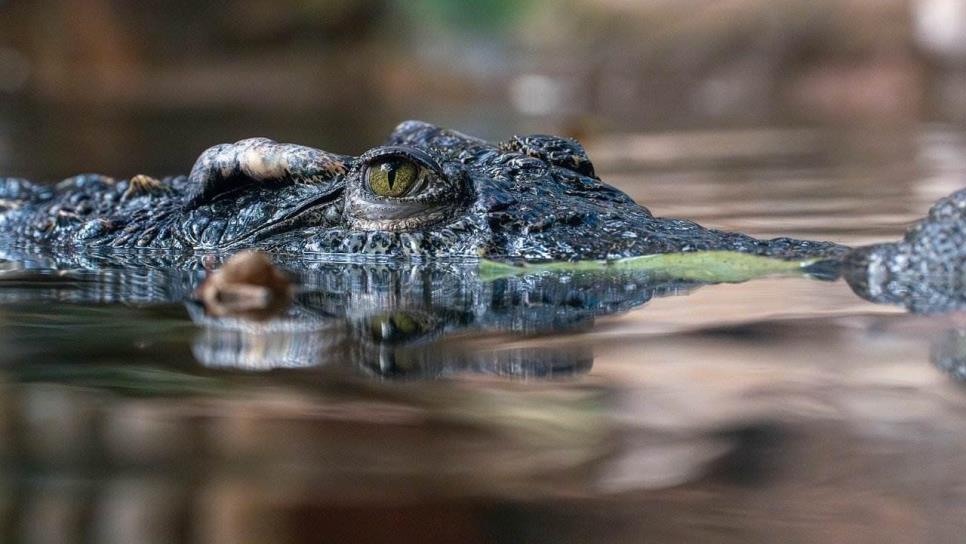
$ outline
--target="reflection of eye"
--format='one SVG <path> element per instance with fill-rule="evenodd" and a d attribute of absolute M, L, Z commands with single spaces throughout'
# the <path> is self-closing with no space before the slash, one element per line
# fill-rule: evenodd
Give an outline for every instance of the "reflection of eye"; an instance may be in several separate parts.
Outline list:
<path fill-rule="evenodd" d="M 369 165 L 366 176 L 369 187 L 373 194 L 378 196 L 396 198 L 401 197 L 412 191 L 417 185 L 422 173 L 422 167 L 410 160 L 398 157 L 387 157 Z"/>
<path fill-rule="evenodd" d="M 369 322 L 370 332 L 374 340 L 381 343 L 398 343 L 421 337 L 432 329 L 432 320 L 426 316 L 411 312 L 399 311 L 393 313 L 373 316 Z"/>

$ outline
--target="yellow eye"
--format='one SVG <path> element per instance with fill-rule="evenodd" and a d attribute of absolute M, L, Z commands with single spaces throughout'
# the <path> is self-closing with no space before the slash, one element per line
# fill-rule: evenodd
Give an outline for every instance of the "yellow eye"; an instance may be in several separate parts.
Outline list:
<path fill-rule="evenodd" d="M 384 197 L 401 197 L 411 190 L 416 184 L 419 174 L 419 167 L 412 161 L 400 158 L 391 158 L 370 165 L 367 172 L 367 178 L 370 189 L 374 194 Z"/>
<path fill-rule="evenodd" d="M 372 318 L 369 324 L 372 337 L 376 340 L 382 342 L 403 341 L 421 336 L 432 330 L 432 322 L 428 321 L 426 317 L 413 313 L 401 311 L 395 313 L 378 315 Z"/>

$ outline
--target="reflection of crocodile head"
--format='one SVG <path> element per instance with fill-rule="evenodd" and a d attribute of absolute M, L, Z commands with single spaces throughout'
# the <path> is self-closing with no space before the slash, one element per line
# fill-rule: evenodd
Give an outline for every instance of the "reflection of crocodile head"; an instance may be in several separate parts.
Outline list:
<path fill-rule="evenodd" d="M 195 354 L 205 365 L 265 368 L 337 364 L 350 359 L 357 367 L 384 376 L 437 376 L 460 371 L 520 376 L 558 376 L 590 370 L 593 357 L 588 349 L 528 347 L 522 337 L 588 328 L 596 317 L 625 311 L 648 301 L 652 296 L 676 292 L 691 285 L 679 282 L 658 282 L 642 274 L 614 273 L 547 272 L 488 279 L 480 275 L 478 266 L 456 263 L 386 263 L 382 264 L 320 263 L 314 269 L 297 274 L 301 287 L 292 307 L 282 316 L 266 322 L 208 318 L 196 305 L 190 304 L 192 318 L 206 328 L 195 344 Z M 497 349 L 473 350 L 474 341 L 519 343 Z"/>
<path fill-rule="evenodd" d="M 188 300 L 188 315 L 201 329 L 194 337 L 192 350 L 196 358 L 208 367 L 260 370 L 320 366 L 348 366 L 384 376 L 435 376 L 466 372 L 521 376 L 558 376 L 589 371 L 594 357 L 587 348 L 562 345 L 558 350 L 543 342 L 538 350 L 526 338 L 546 334 L 587 330 L 596 318 L 630 310 L 657 296 L 682 292 L 698 284 L 657 278 L 653 274 L 631 271 L 536 271 L 527 273 L 490 276 L 475 263 L 453 262 L 413 263 L 349 263 L 319 262 L 292 272 L 297 287 L 292 306 L 272 319 L 258 320 L 208 315 L 198 301 Z M 106 261 L 82 271 L 43 273 L 20 270 L 0 276 L 0 301 L 51 299 L 78 302 L 169 303 L 187 300 L 206 276 L 203 270 L 160 268 L 114 268 Z"/>

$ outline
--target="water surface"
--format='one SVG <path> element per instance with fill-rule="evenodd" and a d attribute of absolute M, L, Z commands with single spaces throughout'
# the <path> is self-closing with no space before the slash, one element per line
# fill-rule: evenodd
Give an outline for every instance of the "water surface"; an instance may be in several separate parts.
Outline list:
<path fill-rule="evenodd" d="M 4 542 L 555 542 L 805 542 L 958 541 L 966 526 L 966 393 L 959 381 L 966 373 L 966 321 L 958 314 L 919 316 L 862 300 L 846 284 L 796 276 L 705 286 L 631 273 L 545 273 L 489 278 L 472 263 L 380 264 L 313 263 L 293 271 L 299 286 L 296 305 L 279 320 L 263 323 L 211 318 L 190 296 L 206 272 L 96 260 L 66 268 L 40 258 L 9 253 L 0 276 L 0 533 Z M 603 178 L 623 188 L 658 215 L 694 218 L 701 223 L 762 236 L 791 235 L 858 245 L 895 238 L 937 198 L 960 187 L 966 179 L 966 134 L 952 127 L 926 126 L 912 132 L 776 129 L 674 134 L 613 134 L 588 145 Z"/>

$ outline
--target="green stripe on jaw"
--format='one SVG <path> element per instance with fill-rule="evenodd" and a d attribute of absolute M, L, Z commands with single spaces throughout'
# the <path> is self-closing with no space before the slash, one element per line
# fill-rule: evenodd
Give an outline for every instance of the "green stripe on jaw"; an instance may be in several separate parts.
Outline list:
<path fill-rule="evenodd" d="M 517 275 L 548 271 L 575 272 L 622 271 L 647 272 L 660 279 L 675 279 L 711 283 L 736 283 L 771 275 L 799 275 L 807 273 L 807 267 L 821 260 L 817 258 L 789 261 L 730 251 L 704 251 L 699 252 L 659 254 L 625 258 L 613 261 L 597 260 L 562 262 L 530 263 L 520 266 L 483 259 L 479 265 L 482 278 L 487 281 Z"/>

